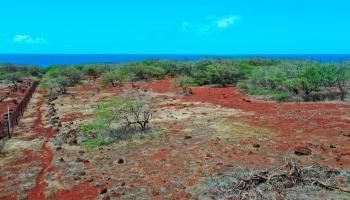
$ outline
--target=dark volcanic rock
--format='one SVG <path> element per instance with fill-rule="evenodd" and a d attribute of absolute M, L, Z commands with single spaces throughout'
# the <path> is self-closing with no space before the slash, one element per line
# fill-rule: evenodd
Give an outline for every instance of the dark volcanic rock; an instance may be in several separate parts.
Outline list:
<path fill-rule="evenodd" d="M 311 151 L 312 152 L 310 148 L 306 147 L 296 147 L 294 150 L 295 154 L 299 156 L 311 155 Z"/>
<path fill-rule="evenodd" d="M 186 136 L 183 138 L 187 140 L 188 139 L 192 139 L 192 136 Z"/>
<path fill-rule="evenodd" d="M 348 137 L 350 137 L 350 133 L 344 133 L 343 136 Z"/>
<path fill-rule="evenodd" d="M 105 188 L 101 190 L 100 194 L 104 194 L 107 193 L 108 189 L 107 191 L 107 188 Z"/>
<path fill-rule="evenodd" d="M 123 164 L 124 162 L 124 160 L 123 159 L 119 159 L 118 162 L 118 164 Z"/>
<path fill-rule="evenodd" d="M 251 100 L 249 99 L 244 98 L 242 99 L 244 102 L 251 103 Z"/>

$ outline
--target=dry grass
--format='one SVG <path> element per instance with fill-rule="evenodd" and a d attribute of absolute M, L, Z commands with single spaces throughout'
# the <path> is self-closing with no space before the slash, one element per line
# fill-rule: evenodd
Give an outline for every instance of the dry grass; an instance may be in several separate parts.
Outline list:
<path fill-rule="evenodd" d="M 254 170 L 250 168 L 238 168 L 233 171 L 227 173 L 221 177 L 211 177 L 205 182 L 205 186 L 198 187 L 194 192 L 217 199 L 318 199 L 322 196 L 331 199 L 332 195 L 337 196 L 337 199 L 348 199 L 350 196 L 350 190 L 349 185 L 338 180 L 350 178 L 350 172 L 318 166 L 303 166 L 299 165 L 294 161 L 290 161 L 284 165 L 276 168 L 268 169 L 260 169 Z"/>

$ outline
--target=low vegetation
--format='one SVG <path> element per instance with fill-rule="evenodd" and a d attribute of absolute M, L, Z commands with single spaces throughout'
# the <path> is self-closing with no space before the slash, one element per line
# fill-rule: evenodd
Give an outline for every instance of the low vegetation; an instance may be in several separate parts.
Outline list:
<path fill-rule="evenodd" d="M 349 135 L 348 114 L 350 110 L 349 104 L 339 102 L 328 104 L 289 103 L 282 105 L 252 101 L 244 95 L 232 92 L 244 92 L 267 100 L 286 101 L 312 101 L 335 100 L 349 101 L 347 94 L 349 90 L 349 63 L 323 64 L 312 62 L 254 59 L 239 60 L 208 60 L 193 62 L 150 61 L 122 64 L 102 64 L 71 66 L 57 66 L 47 68 L 40 86 L 52 96 L 61 98 L 43 99 L 42 90 L 36 93 L 21 122 L 21 126 L 16 127 L 16 135 L 4 149 L 2 181 L 6 187 L 0 196 L 4 197 L 16 195 L 20 198 L 30 198 L 33 191 L 54 198 L 56 194 L 80 194 L 84 190 L 92 198 L 107 199 L 111 197 L 127 199 L 177 198 L 212 199 L 313 199 L 323 197 L 329 199 L 349 199 L 349 163 L 347 158 Z M 4 68 L 3 80 L 13 85 L 21 81 L 16 75 L 34 76 L 32 73 Z M 184 95 L 194 95 L 185 97 L 171 93 L 169 80 L 173 81 L 174 90 Z M 293 160 L 283 165 L 284 159 L 300 158 L 300 165 Z M 155 81 L 149 84 L 144 82 L 165 78 L 168 81 Z M 50 186 L 69 185 L 61 190 Z M 45 70 L 38 69 L 35 76 L 39 77 Z M 164 91 L 169 93 L 149 92 L 152 88 L 157 91 Z M 34 182 L 48 185 L 43 188 Z M 98 87 L 124 87 L 120 88 L 102 88 Z M 316 166 L 305 166 L 315 162 Z M 235 91 L 231 86 L 241 89 Z M 338 168 L 328 168 L 324 165 Z"/>
<path fill-rule="evenodd" d="M 91 122 L 81 126 L 81 131 L 88 139 L 81 145 L 88 147 L 105 145 L 111 142 L 120 141 L 130 139 L 137 135 L 142 136 L 150 132 L 150 121 L 152 117 L 152 108 L 150 102 L 144 101 L 142 97 L 135 91 L 132 96 L 128 94 L 127 97 L 120 98 L 112 100 L 99 104 L 95 111 L 93 120 Z"/>
<path fill-rule="evenodd" d="M 289 99 L 293 100 L 301 99 L 305 101 L 320 101 L 328 99 L 332 100 L 337 99 L 345 100 L 349 88 L 350 76 L 350 68 L 348 63 L 336 64 L 320 64 L 312 62 L 284 62 L 274 66 L 263 66 L 249 74 L 245 80 L 240 84 L 241 88 L 248 93 L 253 94 L 271 94 L 278 100 L 285 100 Z"/>
<path fill-rule="evenodd" d="M 185 95 L 191 95 L 192 93 L 192 91 L 190 87 L 193 85 L 193 79 L 191 77 L 185 76 L 181 76 L 177 78 L 176 78 L 173 83 L 173 85 L 176 89 L 176 87 L 180 87 L 182 90 L 182 94 Z"/>
<path fill-rule="evenodd" d="M 350 192 L 346 187 L 344 183 L 340 184 L 336 181 L 345 178 L 350 175 L 348 171 L 343 171 L 317 166 L 309 166 L 305 167 L 298 164 L 294 161 L 290 161 L 285 165 L 272 169 L 266 170 L 253 170 L 249 168 L 239 168 L 220 177 L 211 178 L 207 183 L 210 189 L 205 193 L 209 193 L 216 199 L 314 199 L 314 194 L 318 192 L 328 196 L 324 198 L 331 199 L 332 195 L 345 198 Z"/>
<path fill-rule="evenodd" d="M 106 103 L 100 104 L 95 114 L 99 121 L 101 121 L 107 128 L 111 128 L 111 126 L 115 123 L 121 124 L 124 129 L 139 128 L 141 131 L 145 131 L 147 128 L 150 120 L 152 116 L 151 109 L 147 105 L 140 101 L 134 100 L 122 99 L 118 99 Z"/>
<path fill-rule="evenodd" d="M 10 84 L 13 91 L 17 91 L 18 89 L 18 84 L 23 82 L 26 78 L 36 81 L 44 74 L 44 70 L 38 67 L 34 66 L 24 65 L 4 64 L 0 64 L 0 81 L 3 81 Z"/>
<path fill-rule="evenodd" d="M 45 75 L 44 83 L 49 90 L 49 92 L 48 96 L 56 96 L 64 94 L 67 92 L 66 88 L 68 87 L 77 85 L 81 80 L 83 75 L 82 70 L 76 67 L 70 67 L 60 66 L 58 67 L 51 67 L 47 69 L 47 73 Z"/>
<path fill-rule="evenodd" d="M 198 86 L 209 85 L 219 87 L 233 86 L 237 85 L 243 92 L 254 95 L 260 95 L 272 100 L 283 101 L 306 101 L 345 100 L 349 91 L 350 73 L 350 64 L 347 62 L 343 63 L 321 64 L 316 62 L 296 61 L 261 59 L 257 58 L 255 59 L 240 59 L 228 60 L 230 59 L 205 60 L 194 62 L 160 61 L 147 61 L 119 64 L 94 64 L 64 67 L 51 67 L 47 69 L 47 85 L 51 92 L 60 95 L 66 92 L 66 87 L 73 86 L 79 83 L 82 77 L 100 77 L 99 83 L 104 87 L 122 87 L 125 82 L 133 84 L 139 81 L 149 81 L 157 79 L 174 78 L 173 86 L 181 88 L 184 95 L 191 95 L 191 87 Z"/>

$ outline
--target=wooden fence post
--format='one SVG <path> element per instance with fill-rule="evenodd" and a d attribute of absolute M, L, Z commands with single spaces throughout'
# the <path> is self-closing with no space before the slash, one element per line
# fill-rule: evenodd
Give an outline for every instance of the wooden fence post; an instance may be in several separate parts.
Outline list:
<path fill-rule="evenodd" d="M 8 133 L 8 137 L 11 138 L 11 121 L 10 116 L 11 118 L 10 113 L 10 109 L 8 105 L 7 116 L 7 123 Z"/>

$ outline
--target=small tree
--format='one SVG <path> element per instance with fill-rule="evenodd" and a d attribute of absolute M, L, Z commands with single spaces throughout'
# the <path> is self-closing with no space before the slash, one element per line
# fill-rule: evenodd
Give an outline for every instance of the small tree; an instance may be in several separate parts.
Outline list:
<path fill-rule="evenodd" d="M 307 97 L 308 96 L 312 93 L 311 92 L 319 90 L 319 89 L 322 84 L 322 76 L 321 72 L 320 67 L 319 65 L 315 65 L 309 64 L 311 65 L 308 65 L 299 69 L 298 68 L 298 73 L 299 79 L 298 77 L 299 84 Z"/>
<path fill-rule="evenodd" d="M 237 83 L 240 78 L 242 77 L 242 74 L 237 66 L 232 63 L 227 62 L 219 62 L 219 61 L 214 63 L 210 61 L 205 61 L 207 62 L 201 61 L 203 62 L 198 62 L 194 64 L 194 71 L 191 75 L 194 79 L 195 83 L 199 85 L 214 84 L 218 84 L 222 86 L 222 87 L 226 87 L 229 84 L 233 84 Z"/>
<path fill-rule="evenodd" d="M 339 90 L 341 94 L 341 100 L 344 101 L 346 97 L 349 88 L 350 82 L 350 68 L 348 65 L 344 64 L 340 65 L 338 65 L 336 69 L 336 74 L 335 83 Z"/>
<path fill-rule="evenodd" d="M 192 95 L 192 91 L 190 87 L 193 85 L 193 79 L 187 76 L 182 76 L 178 78 L 173 81 L 173 85 L 174 87 L 178 87 L 182 88 L 182 93 L 185 95 Z"/>
<path fill-rule="evenodd" d="M 119 99 L 111 102 L 105 103 L 100 105 L 96 113 L 97 118 L 102 121 L 109 126 L 114 122 L 118 122 L 123 124 L 125 128 L 130 128 L 133 126 L 139 126 L 141 131 L 145 131 L 147 128 L 152 116 L 151 108 L 144 103 L 140 101 L 136 100 L 123 99 Z"/>
<path fill-rule="evenodd" d="M 101 77 L 101 81 L 104 86 L 112 85 L 110 86 L 114 87 L 120 87 L 122 86 L 124 81 L 126 80 L 127 76 L 123 71 L 119 70 L 114 70 L 116 71 L 108 72 L 104 73 Z"/>
<path fill-rule="evenodd" d="M 337 64 L 325 64 L 320 66 L 321 70 L 321 74 L 323 85 L 326 87 L 334 87 L 336 82 L 337 77 L 337 73 L 339 66 L 338 68 Z"/>
<path fill-rule="evenodd" d="M 25 68 L 28 74 L 28 75 L 36 77 L 41 77 L 44 73 L 44 69 L 43 69 L 39 67 L 29 67 Z"/>
<path fill-rule="evenodd" d="M 50 90 L 50 94 L 56 96 L 62 95 L 67 93 L 66 86 L 67 88 L 70 84 L 68 80 L 66 78 L 62 77 L 57 77 L 59 78 L 50 79 L 48 82 L 48 83 Z"/>
<path fill-rule="evenodd" d="M 84 68 L 83 67 L 83 72 L 88 76 L 98 76 L 99 74 L 98 70 L 93 66 L 88 66 Z"/>
<path fill-rule="evenodd" d="M 18 91 L 18 83 L 22 82 L 22 80 L 25 75 L 23 73 L 19 72 L 14 72 L 10 73 L 7 73 L 1 76 L 0 78 L 1 80 L 5 80 L 13 84 L 13 87 L 14 91 Z"/>
<path fill-rule="evenodd" d="M 62 66 L 64 67 L 53 67 L 50 69 L 49 69 L 47 77 L 50 78 L 57 78 L 61 77 L 67 79 L 67 84 L 68 82 L 69 86 L 73 86 L 79 83 L 82 77 L 82 73 L 79 69 L 72 67 L 68 67 Z"/>
<path fill-rule="evenodd" d="M 5 71 L 7 73 L 12 73 L 17 72 L 22 70 L 20 66 L 12 64 L 1 64 L 0 66 L 0 70 L 3 71 Z"/>
<path fill-rule="evenodd" d="M 102 75 L 100 78 L 100 80 L 103 86 L 105 86 L 112 85 L 110 86 L 115 87 L 115 80 L 114 76 L 112 72 L 107 72 L 103 74 Z"/>
<path fill-rule="evenodd" d="M 66 68 L 63 68 L 63 69 L 60 76 L 65 77 L 67 78 L 70 86 L 73 86 L 79 83 L 82 77 L 82 72 L 76 68 L 70 67 Z"/>
<path fill-rule="evenodd" d="M 229 84 L 236 84 L 241 76 L 241 73 L 237 67 L 233 65 L 226 63 L 215 63 L 213 64 L 208 65 L 201 71 L 204 76 L 206 80 L 205 82 L 207 82 L 210 84 L 219 84 L 223 87 L 225 87 Z"/>

